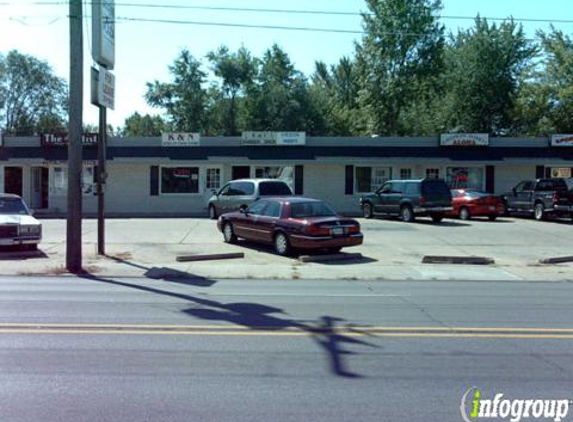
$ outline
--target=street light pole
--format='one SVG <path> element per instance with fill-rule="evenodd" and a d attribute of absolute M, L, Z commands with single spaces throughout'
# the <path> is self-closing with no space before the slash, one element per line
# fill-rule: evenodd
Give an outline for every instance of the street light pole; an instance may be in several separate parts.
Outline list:
<path fill-rule="evenodd" d="M 70 20 L 70 78 L 69 101 L 68 158 L 68 183 L 66 267 L 71 273 L 79 273 L 82 269 L 82 193 L 81 189 L 82 169 L 82 140 L 83 84 L 83 44 L 82 21 L 82 0 L 70 0 L 69 8 Z"/>

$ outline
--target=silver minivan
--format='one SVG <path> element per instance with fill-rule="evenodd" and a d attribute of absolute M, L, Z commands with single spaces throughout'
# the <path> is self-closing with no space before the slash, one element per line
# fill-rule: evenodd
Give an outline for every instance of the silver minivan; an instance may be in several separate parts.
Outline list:
<path fill-rule="evenodd" d="M 247 207 L 261 197 L 281 197 L 293 195 L 292 190 L 286 182 L 276 179 L 239 179 L 231 181 L 226 184 L 214 195 L 210 198 L 208 207 L 209 209 L 209 216 L 212 220 L 224 213 L 235 211 Z"/>

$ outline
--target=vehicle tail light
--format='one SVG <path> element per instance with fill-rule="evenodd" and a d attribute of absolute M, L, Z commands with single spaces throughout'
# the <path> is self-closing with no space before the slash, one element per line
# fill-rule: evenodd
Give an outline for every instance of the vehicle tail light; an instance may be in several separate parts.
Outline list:
<path fill-rule="evenodd" d="M 351 234 L 356 234 L 360 232 L 360 225 L 358 224 L 354 225 L 353 225 L 348 228 L 348 233 Z"/>
<path fill-rule="evenodd" d="M 317 225 L 311 224 L 306 227 L 306 232 L 308 235 L 317 236 L 326 236 L 330 235 L 330 228 Z"/>
<path fill-rule="evenodd" d="M 426 203 L 426 198 L 422 196 L 420 198 L 419 196 L 419 201 L 420 205 L 422 205 Z"/>
<path fill-rule="evenodd" d="M 555 191 L 557 192 L 554 192 L 553 201 L 555 203 L 559 201 L 560 197 L 559 192 Z"/>

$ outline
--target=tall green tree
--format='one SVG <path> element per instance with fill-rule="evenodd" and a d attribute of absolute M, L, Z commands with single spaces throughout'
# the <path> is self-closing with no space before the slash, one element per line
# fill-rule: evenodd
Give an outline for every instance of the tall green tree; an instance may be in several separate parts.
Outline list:
<path fill-rule="evenodd" d="M 451 129 L 464 132 L 482 132 L 497 135 L 508 134 L 514 132 L 514 118 L 517 97 L 523 77 L 536 53 L 536 47 L 526 38 L 522 27 L 510 19 L 498 25 L 488 23 L 486 19 L 478 17 L 473 28 L 459 32 L 448 47 L 446 56 L 447 70 L 446 81 L 448 85 L 447 95 L 444 100 L 446 125 Z"/>
<path fill-rule="evenodd" d="M 365 34 L 356 47 L 356 53 L 359 76 L 360 90 L 359 102 L 362 113 L 368 118 L 363 131 L 383 135 L 391 135 L 400 134 L 404 131 L 400 121 L 401 114 L 405 107 L 418 98 L 418 89 L 422 86 L 424 81 L 437 75 L 443 68 L 444 28 L 438 21 L 438 14 L 441 9 L 441 0 L 366 0 L 368 12 L 363 14 L 363 25 Z"/>
<path fill-rule="evenodd" d="M 67 119 L 68 97 L 67 85 L 65 80 L 55 75 L 48 63 L 29 55 L 22 54 L 13 49 L 4 57 L 0 55 L 0 117 L 4 131 L 22 135 L 45 132 L 61 131 L 65 130 Z"/>
<path fill-rule="evenodd" d="M 276 44 L 265 52 L 261 61 L 256 83 L 247 90 L 248 96 L 246 103 L 247 111 L 247 128 L 254 130 L 266 130 L 305 131 L 309 126 L 309 115 L 312 115 L 311 102 L 308 87 L 308 82 L 302 73 L 296 70 L 287 54 Z"/>
<path fill-rule="evenodd" d="M 132 113 L 132 115 L 125 119 L 125 124 L 121 131 L 122 136 L 160 136 L 164 132 L 168 130 L 168 126 L 164 120 L 160 116 L 156 115 L 152 116 L 148 114 L 142 116 L 138 112 Z"/>
<path fill-rule="evenodd" d="M 518 115 L 522 123 L 520 130 L 529 134 L 540 135 L 547 135 L 553 133 L 573 133 L 573 40 L 561 31 L 552 27 L 550 32 L 539 31 L 538 35 L 542 49 L 542 60 L 529 83 L 522 89 L 518 104 L 520 113 Z"/>
<path fill-rule="evenodd" d="M 207 92 L 203 86 L 206 80 L 206 74 L 201 68 L 201 62 L 195 59 L 188 50 L 183 50 L 168 69 L 173 77 L 172 82 L 166 83 L 155 81 L 147 84 L 146 101 L 151 106 L 165 109 L 174 130 L 188 132 L 201 132 L 204 128 L 206 117 Z"/>
<path fill-rule="evenodd" d="M 223 99 L 227 102 L 226 122 L 224 128 L 224 134 L 232 136 L 237 135 L 237 120 L 238 96 L 246 91 L 247 87 L 252 86 L 257 72 L 257 61 L 246 48 L 242 47 L 235 53 L 231 53 L 226 46 L 221 46 L 218 50 L 210 52 L 206 55 L 211 64 L 211 69 L 216 77 L 221 78 L 221 91 L 223 95 Z"/>
<path fill-rule="evenodd" d="M 316 62 L 315 71 L 311 78 L 312 82 L 310 90 L 312 98 L 324 122 L 323 134 L 335 136 L 346 136 L 356 134 L 361 126 L 362 118 L 358 105 L 358 95 L 359 89 L 356 63 L 347 57 L 343 57 L 338 63 L 329 68 L 324 62 Z"/>

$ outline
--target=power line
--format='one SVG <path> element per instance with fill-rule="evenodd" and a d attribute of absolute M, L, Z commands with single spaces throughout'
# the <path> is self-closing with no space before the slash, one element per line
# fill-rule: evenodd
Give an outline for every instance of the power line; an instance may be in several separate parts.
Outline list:
<path fill-rule="evenodd" d="M 364 15 L 374 16 L 372 13 L 364 12 L 335 11 L 315 10 L 289 9 L 250 8 L 234 7 L 197 6 L 166 4 L 123 3 L 116 3 L 115 6 L 128 7 L 165 9 L 223 11 L 254 13 L 298 14 L 317 15 L 350 16 L 360 17 Z M 503 21 L 512 20 L 516 22 L 547 23 L 557 23 L 564 24 L 573 23 L 572 19 L 529 18 L 509 17 L 501 17 L 483 16 L 480 18 L 492 21 Z M 475 20 L 477 16 L 449 15 L 441 15 L 437 18 L 448 20 Z M 36 1 L 28 4 L 39 5 L 68 5 L 70 2 L 62 1 Z M 0 2 L 0 6 L 12 4 L 9 2 Z M 100 3 L 92 1 L 86 4 Z"/>
<path fill-rule="evenodd" d="M 122 17 L 116 17 L 115 22 L 128 21 L 136 22 L 159 23 L 189 25 L 212 26 L 247 28 L 266 29 L 285 30 L 298 31 L 319 32 L 338 33 L 355 34 L 364 34 L 364 32 L 356 30 L 332 29 L 323 28 L 303 27 L 277 26 L 273 25 L 265 25 L 243 24 L 234 23 L 214 22 L 192 21 L 157 19 L 136 18 Z M 400 33 L 404 35 L 416 35 L 414 34 Z"/>

